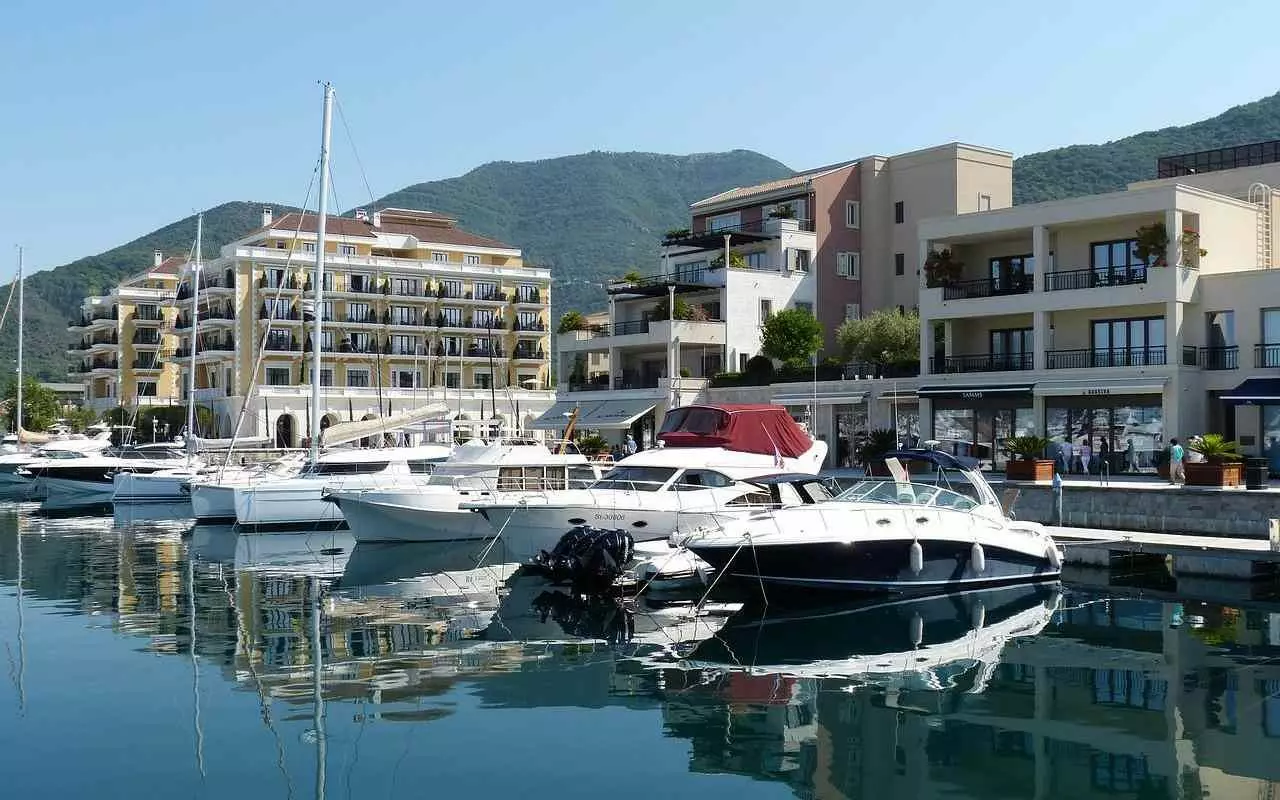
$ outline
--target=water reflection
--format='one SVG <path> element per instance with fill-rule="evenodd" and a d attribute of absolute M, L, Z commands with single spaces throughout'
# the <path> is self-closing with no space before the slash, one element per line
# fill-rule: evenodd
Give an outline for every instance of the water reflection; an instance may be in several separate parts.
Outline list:
<path fill-rule="evenodd" d="M 582 600 L 515 569 L 502 552 L 461 544 L 357 546 L 343 532 L 246 536 L 163 517 L 53 519 L 34 516 L 26 505 L 0 510 L 0 628 L 10 669 L 0 688 L 0 740 L 15 758 L 5 775 L 23 797 L 137 793 L 139 776 L 165 781 L 166 793 L 275 797 L 293 795 L 387 796 L 416 784 L 452 794 L 651 795 L 659 778 L 663 794 L 826 797 L 1257 797 L 1277 788 L 1280 718 L 1280 605 L 1247 601 L 1233 607 L 1101 597 L 1047 585 L 913 601 L 856 603 L 803 611 Z M 107 729 L 130 740 L 130 752 L 101 755 L 93 745 Z M 643 763 L 646 779 L 619 786 L 619 771 Z M 549 771 L 576 775 L 571 784 L 529 781 Z M 66 770 L 47 753 L 78 754 L 79 770 Z"/>

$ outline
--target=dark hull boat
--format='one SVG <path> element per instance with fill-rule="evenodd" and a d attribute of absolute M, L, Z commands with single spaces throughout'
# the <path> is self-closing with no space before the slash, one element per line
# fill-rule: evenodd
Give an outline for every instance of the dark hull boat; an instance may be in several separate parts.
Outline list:
<path fill-rule="evenodd" d="M 1061 552 L 1041 525 L 1008 519 L 980 473 L 951 456 L 933 451 L 913 451 L 894 454 L 894 459 L 920 459 L 935 468 L 935 483 L 873 480 L 860 483 L 830 502 L 778 509 L 727 522 L 718 529 L 695 532 L 681 542 L 724 577 L 768 588 L 911 594 L 988 587 L 1058 578 L 1061 568 Z M 947 471 L 957 472 L 970 483 L 965 491 L 956 491 L 945 484 Z"/>

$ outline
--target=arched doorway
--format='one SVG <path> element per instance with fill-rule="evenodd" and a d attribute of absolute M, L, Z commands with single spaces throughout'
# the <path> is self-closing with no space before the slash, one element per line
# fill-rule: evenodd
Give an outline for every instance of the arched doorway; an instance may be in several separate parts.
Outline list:
<path fill-rule="evenodd" d="M 235 274 L 234 269 L 228 268 L 224 271 L 223 282 L 223 286 L 229 288 L 235 288 Z"/>
<path fill-rule="evenodd" d="M 283 414 L 276 420 L 275 431 L 275 446 L 279 448 L 291 448 L 295 446 L 295 422 L 292 414 Z"/>

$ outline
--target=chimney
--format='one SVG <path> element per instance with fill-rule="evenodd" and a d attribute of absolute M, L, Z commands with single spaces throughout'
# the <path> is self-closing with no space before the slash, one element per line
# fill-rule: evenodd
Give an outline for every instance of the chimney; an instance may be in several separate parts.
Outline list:
<path fill-rule="evenodd" d="M 262 227 L 268 227 L 272 224 L 273 216 L 273 212 L 272 208 L 268 206 L 264 206 L 262 209 Z"/>
<path fill-rule="evenodd" d="M 369 221 L 369 216 L 367 210 L 362 208 L 356 210 L 355 217 L 358 221 L 367 222 Z"/>
<path fill-rule="evenodd" d="M 374 211 L 372 215 L 372 226 L 375 228 L 381 228 L 381 211 Z"/>
<path fill-rule="evenodd" d="M 157 249 L 153 251 L 153 266 L 158 267 L 162 264 L 164 259 L 162 251 Z"/>

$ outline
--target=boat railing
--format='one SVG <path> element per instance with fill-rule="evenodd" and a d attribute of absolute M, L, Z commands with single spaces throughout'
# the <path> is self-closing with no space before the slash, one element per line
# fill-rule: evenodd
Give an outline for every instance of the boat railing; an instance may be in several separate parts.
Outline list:
<path fill-rule="evenodd" d="M 895 481 L 891 480 L 866 480 L 854 485 L 837 496 L 836 500 L 846 502 L 866 502 L 946 508 L 970 512 L 982 505 L 973 498 L 960 492 L 934 484 Z"/>

